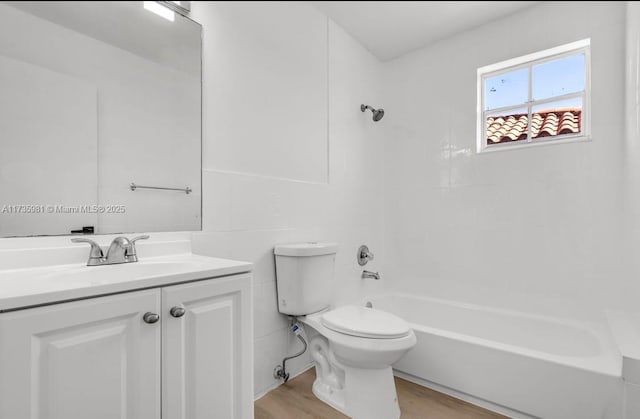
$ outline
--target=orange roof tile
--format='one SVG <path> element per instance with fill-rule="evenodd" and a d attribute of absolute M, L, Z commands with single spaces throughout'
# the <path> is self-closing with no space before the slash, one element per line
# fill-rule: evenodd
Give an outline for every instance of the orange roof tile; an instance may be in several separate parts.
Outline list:
<path fill-rule="evenodd" d="M 534 113 L 532 114 L 531 129 L 533 139 L 537 138 L 567 134 L 577 134 L 581 132 L 581 109 L 575 108 L 567 108 L 563 109 L 552 109 Z M 528 114 L 517 114 L 491 116 L 487 118 L 487 144 L 495 144 L 523 140 L 527 138 L 528 122 Z"/>

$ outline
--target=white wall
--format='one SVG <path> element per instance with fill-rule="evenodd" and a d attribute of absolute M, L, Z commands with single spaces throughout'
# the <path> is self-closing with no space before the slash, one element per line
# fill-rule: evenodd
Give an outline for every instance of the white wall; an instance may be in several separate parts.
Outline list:
<path fill-rule="evenodd" d="M 626 13 L 626 87 L 625 91 L 626 105 L 626 140 L 624 152 L 625 159 L 624 163 L 625 188 L 624 199 L 625 207 L 624 230 L 626 234 L 623 255 L 627 263 L 631 265 L 629 271 L 637 274 L 626 283 L 626 292 L 630 295 L 639 295 L 637 273 L 640 273 L 640 258 L 637 253 L 640 248 L 640 220 L 638 216 L 640 208 L 640 2 L 628 2 Z M 636 407 L 640 417 L 640 401 Z M 640 389 L 636 389 L 636 393 L 640 392 Z"/>
<path fill-rule="evenodd" d="M 203 233 L 194 235 L 193 251 L 208 255 L 252 261 L 255 265 L 254 278 L 255 394 L 259 395 L 279 383 L 272 376 L 274 367 L 300 347 L 288 331 L 286 318 L 278 313 L 277 307 L 273 248 L 275 244 L 296 241 L 335 241 L 340 244 L 334 286 L 334 302 L 345 301 L 363 294 L 377 292 L 385 282 L 362 281 L 355 257 L 359 244 L 367 243 L 378 258 L 366 268 L 384 271 L 384 254 L 382 234 L 383 148 L 382 128 L 386 120 L 373 124 L 370 113 L 362 114 L 359 108 L 362 102 L 376 106 L 382 104 L 379 63 L 345 32 L 310 5 L 303 3 L 273 3 L 265 4 L 229 2 L 204 3 L 194 2 L 192 15 L 204 26 L 203 181 Z M 304 358 L 288 363 L 293 374 L 310 361 L 307 353 Z"/>
<path fill-rule="evenodd" d="M 389 255 L 388 270 L 397 289 L 441 297 L 559 315 L 598 316 L 602 307 L 632 308 L 640 289 L 626 269 L 622 240 L 622 168 L 624 145 L 624 5 L 620 3 L 580 3 L 548 2 L 437 43 L 384 65 L 385 103 L 389 117 L 385 126 L 386 184 L 386 246 Z M 476 155 L 476 69 L 482 66 L 589 37 L 592 47 L 592 142 L 548 146 Z"/>
<path fill-rule="evenodd" d="M 216 36 L 214 45 L 204 46 L 209 51 L 213 48 L 225 62 L 206 69 L 208 77 L 218 82 L 209 84 L 212 95 L 226 100 L 210 100 L 210 113 L 217 123 L 204 143 L 204 168 L 314 182 L 326 182 L 328 166 L 327 85 L 327 18 L 307 5 L 297 2 L 291 4 L 283 3 L 259 2 L 246 5 L 233 5 L 224 3 L 216 8 L 215 26 Z"/>

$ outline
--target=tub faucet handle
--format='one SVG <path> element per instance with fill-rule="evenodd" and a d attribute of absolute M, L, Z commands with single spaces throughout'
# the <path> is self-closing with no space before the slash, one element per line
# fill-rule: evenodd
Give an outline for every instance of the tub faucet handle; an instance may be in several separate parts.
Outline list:
<path fill-rule="evenodd" d="M 357 260 L 360 266 L 364 266 L 369 261 L 374 259 L 374 254 L 369 250 L 368 246 L 364 245 L 363 245 L 359 247 L 358 251 Z"/>

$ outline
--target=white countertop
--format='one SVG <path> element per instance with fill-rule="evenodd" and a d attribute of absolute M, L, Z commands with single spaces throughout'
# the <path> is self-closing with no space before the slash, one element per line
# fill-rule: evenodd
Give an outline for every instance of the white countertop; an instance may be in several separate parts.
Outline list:
<path fill-rule="evenodd" d="M 180 254 L 141 258 L 138 262 L 132 263 L 89 267 L 82 263 L 15 269 L 0 270 L 0 312 L 9 310 L 58 302 L 162 286 L 201 279 L 218 277 L 252 271 L 252 263 L 196 255 L 189 253 Z"/>

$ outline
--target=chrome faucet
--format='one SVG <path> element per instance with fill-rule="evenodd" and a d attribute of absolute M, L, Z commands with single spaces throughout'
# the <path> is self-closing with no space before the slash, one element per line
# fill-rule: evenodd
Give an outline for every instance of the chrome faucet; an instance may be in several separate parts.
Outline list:
<path fill-rule="evenodd" d="M 368 246 L 364 245 L 361 245 L 358 250 L 357 256 L 357 260 L 359 265 L 362 266 L 366 265 L 368 262 L 374 259 L 374 254 L 369 250 Z"/>
<path fill-rule="evenodd" d="M 362 275 L 362 279 L 371 279 L 380 280 L 380 276 L 379 272 L 373 272 L 365 270 L 363 270 Z"/>
<path fill-rule="evenodd" d="M 117 237 L 113 240 L 105 256 L 101 248 L 97 243 L 90 239 L 84 238 L 72 238 L 71 241 L 75 243 L 87 243 L 91 245 L 90 255 L 86 266 L 95 266 L 126 263 L 137 262 L 138 260 L 135 245 L 136 241 L 149 238 L 149 235 L 143 235 L 130 240 L 123 236 Z"/>

